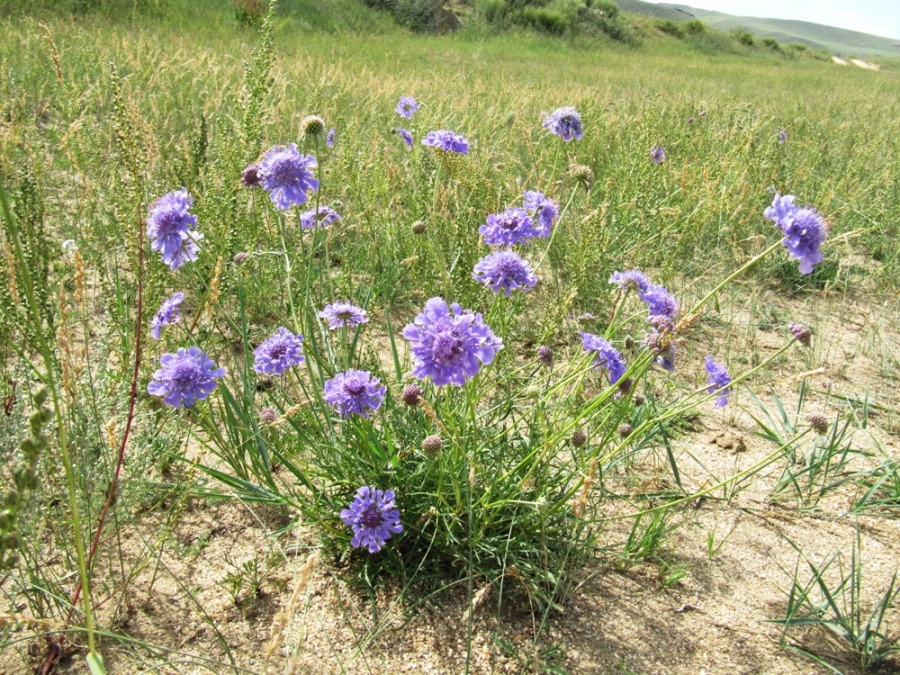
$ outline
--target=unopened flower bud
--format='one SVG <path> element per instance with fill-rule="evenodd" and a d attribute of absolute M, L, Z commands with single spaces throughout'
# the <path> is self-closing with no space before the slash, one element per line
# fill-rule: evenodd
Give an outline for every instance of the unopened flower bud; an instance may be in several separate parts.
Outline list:
<path fill-rule="evenodd" d="M 807 418 L 810 427 L 820 435 L 825 435 L 829 428 L 829 423 L 826 417 L 820 414 L 810 414 Z"/>
<path fill-rule="evenodd" d="M 418 405 L 423 394 L 422 388 L 415 384 L 411 384 L 404 387 L 401 397 L 407 406 L 413 407 Z"/>
<path fill-rule="evenodd" d="M 587 441 L 587 436 L 585 432 L 580 429 L 576 429 L 572 434 L 570 441 L 573 447 L 578 448 L 582 447 Z"/>
<path fill-rule="evenodd" d="M 275 422 L 278 417 L 277 413 L 274 409 L 270 407 L 266 407 L 261 410 L 259 416 L 260 423 L 265 424 L 270 424 Z"/>
<path fill-rule="evenodd" d="M 236 265 L 240 265 L 250 258 L 250 254 L 246 252 L 239 252 L 233 257 L 233 261 Z"/>
<path fill-rule="evenodd" d="M 422 449 L 429 454 L 434 454 L 440 451 L 443 446 L 443 442 L 440 436 L 436 435 L 429 435 L 422 441 Z"/>
<path fill-rule="evenodd" d="M 791 323 L 789 326 L 790 331 L 798 342 L 804 346 L 809 347 L 810 345 L 810 339 L 812 335 L 812 330 L 807 326 L 800 324 Z"/>
<path fill-rule="evenodd" d="M 633 426 L 627 423 L 622 423 L 618 428 L 618 433 L 622 438 L 626 438 L 632 434 L 633 430 Z"/>
<path fill-rule="evenodd" d="M 633 398 L 634 405 L 638 407 L 641 406 L 645 403 L 645 397 L 641 394 L 635 394 Z"/>
<path fill-rule="evenodd" d="M 554 354 L 552 348 L 548 346 L 539 346 L 536 351 L 538 359 L 547 366 L 552 366 Z"/>
<path fill-rule="evenodd" d="M 411 227 L 413 233 L 417 235 L 425 234 L 426 228 L 424 221 L 419 220 L 414 222 Z"/>
<path fill-rule="evenodd" d="M 251 164 L 243 170 L 241 180 L 242 184 L 248 187 L 258 187 L 261 183 L 259 172 L 259 164 Z"/>
<path fill-rule="evenodd" d="M 316 115 L 309 115 L 302 120 L 300 125 L 301 131 L 304 136 L 314 137 L 319 136 L 325 133 L 326 128 L 324 120 L 320 117 Z"/>

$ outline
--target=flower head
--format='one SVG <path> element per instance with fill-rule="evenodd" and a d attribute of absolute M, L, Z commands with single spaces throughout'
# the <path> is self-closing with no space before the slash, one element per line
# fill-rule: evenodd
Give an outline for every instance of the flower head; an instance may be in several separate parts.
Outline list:
<path fill-rule="evenodd" d="M 295 335 L 283 327 L 279 327 L 278 331 L 257 347 L 254 351 L 254 368 L 256 372 L 281 376 L 290 368 L 304 361 L 302 346 L 304 339 L 302 335 Z"/>
<path fill-rule="evenodd" d="M 336 130 L 332 126 L 326 135 L 326 146 L 330 148 L 334 146 L 335 142 L 335 134 Z"/>
<path fill-rule="evenodd" d="M 399 128 L 399 127 L 393 130 L 398 136 L 407 146 L 412 147 L 413 143 L 413 137 L 410 131 L 404 128 Z"/>
<path fill-rule="evenodd" d="M 405 404 L 410 407 L 414 407 L 419 404 L 424 392 L 422 390 L 417 384 L 410 384 L 405 386 L 402 392 L 401 397 Z"/>
<path fill-rule="evenodd" d="M 705 368 L 708 374 L 708 384 L 710 384 L 708 391 L 711 394 L 718 392 L 719 395 L 716 401 L 715 407 L 720 408 L 726 406 L 728 402 L 728 397 L 732 392 L 730 385 L 732 380 L 725 365 L 721 364 L 715 362 L 712 356 L 707 356 L 705 364 Z"/>
<path fill-rule="evenodd" d="M 422 144 L 436 149 L 442 151 L 468 155 L 469 143 L 464 137 L 449 130 L 436 130 L 428 133 L 426 137 L 422 140 Z"/>
<path fill-rule="evenodd" d="M 801 324 L 790 323 L 788 327 L 795 339 L 801 344 L 806 347 L 810 347 L 810 339 L 813 333 L 811 328 Z"/>
<path fill-rule="evenodd" d="M 260 410 L 259 416 L 259 420 L 261 424 L 272 424 L 277 421 L 278 417 L 277 411 L 271 407 L 267 407 Z"/>
<path fill-rule="evenodd" d="M 560 137 L 567 142 L 573 139 L 578 140 L 582 140 L 583 130 L 581 117 L 574 107 L 564 107 L 558 109 L 544 117 L 542 126 Z"/>
<path fill-rule="evenodd" d="M 411 349 L 414 361 L 413 375 L 421 380 L 429 376 L 436 386 L 451 384 L 461 386 L 478 372 L 482 364 L 488 364 L 492 362 L 496 354 L 503 346 L 502 342 L 483 321 L 481 314 L 464 311 L 455 303 L 449 306 L 441 297 L 435 297 L 427 301 L 423 312 L 418 315 L 413 323 L 407 325 L 403 330 L 403 336 L 411 342 Z"/>
<path fill-rule="evenodd" d="M 402 96 L 399 100 L 395 110 L 398 115 L 406 119 L 411 119 L 416 111 L 420 108 L 420 105 L 415 98 L 408 96 Z"/>
<path fill-rule="evenodd" d="M 192 196 L 183 189 L 163 195 L 152 205 L 147 221 L 147 234 L 150 238 L 152 250 L 160 252 L 164 263 L 174 270 L 178 270 L 183 263 L 196 260 L 199 247 L 196 242 L 203 238 L 195 231 L 198 217 L 188 212 L 192 205 Z"/>
<path fill-rule="evenodd" d="M 342 218 L 335 210 L 328 206 L 322 205 L 317 209 L 311 209 L 305 212 L 300 215 L 300 225 L 302 229 L 313 229 L 326 228 L 336 221 Z"/>
<path fill-rule="evenodd" d="M 346 327 L 354 327 L 369 321 L 365 310 L 346 302 L 336 302 L 326 306 L 317 316 L 321 318 L 326 319 L 329 323 L 329 329 L 333 330 Z"/>
<path fill-rule="evenodd" d="M 373 487 L 364 486 L 359 488 L 354 499 L 347 509 L 342 510 L 340 515 L 344 523 L 352 528 L 354 534 L 350 545 L 355 548 L 366 547 L 371 555 L 380 551 L 392 534 L 402 532 L 403 528 L 400 522 L 400 514 L 395 505 L 395 493 L 391 490 L 382 491 Z"/>
<path fill-rule="evenodd" d="M 256 187 L 260 186 L 259 165 L 255 163 L 245 167 L 242 173 L 241 181 L 244 186 L 251 187 Z"/>
<path fill-rule="evenodd" d="M 524 191 L 524 209 L 528 211 L 535 222 L 535 227 L 539 237 L 549 237 L 554 224 L 559 215 L 559 206 L 557 202 L 536 191 Z"/>
<path fill-rule="evenodd" d="M 822 261 L 824 257 L 819 249 L 827 236 L 827 225 L 821 215 L 810 207 L 797 208 L 794 204 L 795 196 L 775 194 L 771 207 L 767 207 L 764 213 L 765 217 L 774 222 L 784 236 L 782 243 L 787 249 L 791 257 L 800 261 L 799 270 L 801 274 L 811 273 L 815 265 Z"/>
<path fill-rule="evenodd" d="M 651 159 L 653 163 L 658 165 L 665 161 L 666 157 L 664 147 L 659 145 L 655 145 L 651 148 L 650 153 Z"/>
<path fill-rule="evenodd" d="M 648 277 L 642 272 L 638 270 L 627 270 L 622 272 L 617 271 L 612 274 L 608 283 L 617 285 L 621 290 L 635 290 L 640 295 L 644 294 L 652 285 Z"/>
<path fill-rule="evenodd" d="M 474 267 L 473 279 L 491 288 L 494 293 L 499 294 L 502 290 L 505 297 L 509 297 L 513 290 L 520 289 L 526 291 L 535 286 L 538 280 L 526 261 L 513 251 L 509 250 L 502 250 L 491 254 L 480 260 Z"/>
<path fill-rule="evenodd" d="M 438 435 L 429 435 L 422 441 L 422 450 L 431 455 L 435 454 L 441 450 L 443 446 L 443 439 Z"/>
<path fill-rule="evenodd" d="M 587 352 L 594 352 L 596 355 L 594 362 L 594 366 L 606 369 L 611 385 L 619 381 L 627 370 L 625 363 L 620 354 L 608 341 L 601 337 L 590 333 L 580 332 L 583 343 L 583 349 Z"/>
<path fill-rule="evenodd" d="M 260 184 L 269 194 L 270 199 L 277 208 L 285 210 L 297 205 L 303 205 L 307 200 L 307 192 L 318 190 L 319 183 L 310 170 L 318 165 L 312 156 L 300 154 L 295 143 L 287 147 L 275 146 L 267 151 L 259 165 Z"/>
<path fill-rule="evenodd" d="M 165 300 L 151 321 L 151 336 L 156 340 L 160 340 L 161 331 L 163 326 L 172 324 L 178 322 L 181 316 L 180 305 L 184 298 L 184 293 L 176 293 L 166 300 Z"/>
<path fill-rule="evenodd" d="M 665 317 L 669 319 L 673 319 L 678 310 L 678 302 L 674 295 L 667 290 L 664 286 L 654 284 L 650 284 L 641 292 L 639 292 L 639 297 L 648 306 L 648 313 L 651 317 L 658 316 Z"/>
<path fill-rule="evenodd" d="M 323 399 L 335 407 L 340 415 L 349 418 L 353 413 L 367 418 L 371 410 L 379 409 L 386 392 L 386 388 L 377 377 L 373 377 L 369 371 L 351 370 L 335 374 L 334 378 L 325 381 Z"/>
<path fill-rule="evenodd" d="M 525 209 L 520 207 L 507 207 L 503 213 L 489 215 L 485 224 L 478 229 L 486 244 L 491 245 L 508 246 L 525 243 L 531 238 L 548 236 L 549 232 L 545 235 L 542 228 L 537 227 Z"/>
<path fill-rule="evenodd" d="M 778 132 L 779 143 L 780 145 L 784 145 L 787 139 L 788 135 L 786 131 L 782 129 Z"/>
<path fill-rule="evenodd" d="M 161 358 L 161 368 L 153 374 L 153 380 L 148 385 L 148 393 L 154 396 L 163 397 L 165 402 L 170 406 L 189 408 L 198 400 L 206 399 L 217 384 L 215 379 L 225 377 L 225 368 L 216 368 L 216 364 L 199 347 L 193 346 L 187 349 L 179 348 L 176 353 L 166 353 Z"/>
<path fill-rule="evenodd" d="M 301 132 L 304 137 L 318 137 L 325 133 L 326 126 L 324 120 L 319 115 L 308 115 L 301 120 L 300 127 Z"/>
<path fill-rule="evenodd" d="M 539 346 L 536 351 L 538 359 L 545 365 L 549 367 L 553 364 L 554 353 L 552 348 L 548 346 Z"/>

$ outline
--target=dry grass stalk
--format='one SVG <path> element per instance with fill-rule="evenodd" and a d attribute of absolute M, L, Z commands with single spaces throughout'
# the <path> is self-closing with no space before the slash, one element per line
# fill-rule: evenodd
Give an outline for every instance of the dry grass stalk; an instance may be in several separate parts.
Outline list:
<path fill-rule="evenodd" d="M 284 632 L 299 602 L 300 597 L 309 584 L 315 564 L 318 558 L 319 552 L 314 552 L 307 560 L 299 571 L 293 591 L 287 603 L 274 617 L 270 635 L 270 640 L 264 652 L 264 657 L 266 664 L 283 643 Z M 289 672 L 286 667 L 285 672 Z M 287 663 L 290 664 L 291 658 Z"/>
<path fill-rule="evenodd" d="M 52 35 L 48 26 L 42 22 L 38 22 L 38 26 L 43 30 L 45 38 L 50 48 L 50 55 L 55 67 L 57 79 L 61 85 L 63 82 L 63 76 L 61 68 L 61 62 L 57 48 L 53 40 Z"/>
<path fill-rule="evenodd" d="M 467 608 L 462 617 L 462 623 L 467 624 L 471 617 L 475 615 L 485 604 L 490 594 L 491 587 L 490 583 L 474 594 L 474 595 L 471 605 Z"/>
<path fill-rule="evenodd" d="M 582 488 L 574 505 L 574 512 L 577 517 L 581 517 L 587 504 L 588 496 L 596 475 L 598 461 L 595 457 L 589 465 L 589 470 L 584 480 Z"/>

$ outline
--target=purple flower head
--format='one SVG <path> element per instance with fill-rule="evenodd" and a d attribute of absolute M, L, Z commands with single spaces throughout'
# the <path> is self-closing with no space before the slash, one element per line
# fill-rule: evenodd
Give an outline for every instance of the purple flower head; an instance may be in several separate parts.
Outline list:
<path fill-rule="evenodd" d="M 426 137 L 422 140 L 422 144 L 436 149 L 442 151 L 468 155 L 469 143 L 464 137 L 449 130 L 436 130 L 428 133 Z"/>
<path fill-rule="evenodd" d="M 706 359 L 705 367 L 708 374 L 708 384 L 710 384 L 708 391 L 711 394 L 718 392 L 719 395 L 716 401 L 715 407 L 720 408 L 728 404 L 728 397 L 732 392 L 730 385 L 732 380 L 727 371 L 726 366 L 715 362 L 710 354 Z"/>
<path fill-rule="evenodd" d="M 162 327 L 168 325 L 178 322 L 181 316 L 180 305 L 184 298 L 184 293 L 176 293 L 166 300 L 165 300 L 151 321 L 151 336 L 156 340 L 160 339 Z"/>
<path fill-rule="evenodd" d="M 270 199 L 277 208 L 286 210 L 296 205 L 303 205 L 307 200 L 307 192 L 318 190 L 319 183 L 310 170 L 318 165 L 312 156 L 300 154 L 294 142 L 287 147 L 275 146 L 267 151 L 259 165 L 260 181 L 262 186 L 269 194 Z"/>
<path fill-rule="evenodd" d="M 436 386 L 451 384 L 461 386 L 478 372 L 482 364 L 488 364 L 492 362 L 497 352 L 503 348 L 503 343 L 483 321 L 482 315 L 462 310 L 456 302 L 450 306 L 440 296 L 428 300 L 423 310 L 414 321 L 403 329 L 403 337 L 410 341 L 414 363 L 412 374 L 419 379 L 430 377 Z"/>
<path fill-rule="evenodd" d="M 245 167 L 242 173 L 241 181 L 244 186 L 251 187 L 256 187 L 261 186 L 259 174 L 259 165 L 255 163 Z"/>
<path fill-rule="evenodd" d="M 627 291 L 630 290 L 636 290 L 639 295 L 643 295 L 652 285 L 648 277 L 642 272 L 638 270 L 628 270 L 621 272 L 617 271 L 612 274 L 609 280 L 610 284 L 618 285 L 620 289 Z"/>
<path fill-rule="evenodd" d="M 810 347 L 810 340 L 813 333 L 810 327 L 800 324 L 790 323 L 788 327 L 795 339 L 801 344 L 806 347 Z"/>
<path fill-rule="evenodd" d="M 526 291 L 535 286 L 538 280 L 526 261 L 513 251 L 509 250 L 502 250 L 491 254 L 480 260 L 474 267 L 473 278 L 480 283 L 490 287 L 495 294 L 504 293 L 504 297 L 509 297 L 513 290 L 520 289 Z"/>
<path fill-rule="evenodd" d="M 796 197 L 792 195 L 781 196 L 777 191 L 771 205 L 764 210 L 764 216 L 781 228 L 781 222 L 792 216 L 798 210 L 794 204 Z M 769 189 L 774 191 L 774 187 Z"/>
<path fill-rule="evenodd" d="M 397 127 L 394 131 L 398 136 L 408 147 L 412 147 L 413 143 L 413 137 L 410 131 L 404 128 Z"/>
<path fill-rule="evenodd" d="M 326 147 L 333 147 L 335 143 L 335 132 L 336 132 L 335 128 L 330 128 L 326 135 Z"/>
<path fill-rule="evenodd" d="M 340 515 L 344 523 L 352 528 L 354 534 L 350 545 L 355 548 L 367 547 L 370 554 L 378 553 L 393 533 L 399 533 L 404 530 L 400 522 L 400 514 L 395 505 L 395 493 L 391 490 L 382 491 L 373 487 L 363 486 L 357 491 L 356 496 L 347 509 L 342 510 Z"/>
<path fill-rule="evenodd" d="M 536 226 L 537 236 L 544 237 L 548 237 L 556 220 L 559 215 L 559 207 L 557 202 L 544 196 L 542 193 L 535 191 L 524 191 L 524 207 L 530 214 L 535 221 Z"/>
<path fill-rule="evenodd" d="M 552 366 L 554 354 L 552 348 L 548 346 L 539 346 L 536 351 L 538 359 L 547 366 Z"/>
<path fill-rule="evenodd" d="M 676 344 L 672 336 L 665 332 L 660 332 L 655 330 L 650 332 L 646 335 L 645 342 L 647 348 L 656 355 L 656 364 L 668 371 L 675 371 Z"/>
<path fill-rule="evenodd" d="M 627 368 L 619 352 L 608 341 L 601 337 L 593 334 L 583 332 L 579 332 L 583 342 L 583 347 L 586 352 L 594 352 L 596 356 L 594 361 L 594 365 L 606 370 L 611 384 L 618 382 L 626 372 Z"/>
<path fill-rule="evenodd" d="M 173 270 L 178 270 L 183 263 L 196 260 L 199 247 L 196 242 L 203 238 L 195 231 L 198 217 L 188 212 L 192 205 L 192 196 L 184 189 L 165 195 L 157 199 L 150 210 L 147 220 L 147 235 L 151 240 L 151 249 L 161 253 L 163 262 Z"/>
<path fill-rule="evenodd" d="M 648 306 L 648 312 L 650 316 L 661 316 L 673 318 L 678 310 L 678 302 L 674 295 L 669 292 L 665 287 L 660 285 L 651 284 L 644 290 L 638 293 L 640 298 Z"/>
<path fill-rule="evenodd" d="M 369 411 L 379 409 L 386 392 L 386 388 L 377 377 L 373 377 L 369 371 L 349 370 L 338 374 L 331 379 L 324 382 L 324 400 L 335 407 L 338 413 L 348 419 L 353 413 L 365 417 L 369 417 Z"/>
<path fill-rule="evenodd" d="M 780 145 L 784 145 L 786 141 L 788 136 L 786 131 L 782 129 L 778 131 L 779 143 Z"/>
<path fill-rule="evenodd" d="M 526 243 L 531 238 L 548 236 L 549 232 L 545 235 L 542 228 L 537 227 L 525 209 L 520 207 L 507 207 L 503 213 L 489 215 L 485 224 L 479 228 L 479 232 L 483 237 L 485 243 L 494 246 L 509 246 Z"/>
<path fill-rule="evenodd" d="M 420 108 L 420 104 L 412 97 L 408 96 L 402 96 L 399 100 L 395 110 L 398 115 L 406 119 L 411 119 L 416 111 Z"/>
<path fill-rule="evenodd" d="M 328 206 L 323 205 L 318 208 L 318 212 L 314 209 L 310 209 L 300 215 L 300 225 L 302 229 L 313 229 L 326 228 L 336 221 L 342 218 L 335 210 Z"/>
<path fill-rule="evenodd" d="M 542 124 L 543 128 L 548 129 L 553 133 L 561 137 L 566 142 L 573 140 L 581 140 L 583 133 L 582 121 L 580 116 L 574 107 L 562 107 L 545 116 Z"/>
<path fill-rule="evenodd" d="M 148 393 L 154 396 L 163 397 L 166 403 L 176 408 L 181 407 L 187 408 L 192 407 L 195 401 L 207 398 L 217 384 L 215 379 L 225 377 L 225 368 L 216 368 L 216 364 L 199 347 L 193 346 L 187 349 L 179 348 L 176 353 L 166 353 L 161 358 L 161 368 L 153 374 L 153 380 L 148 385 Z"/>
<path fill-rule="evenodd" d="M 651 159 L 653 163 L 658 165 L 665 161 L 666 157 L 664 147 L 659 145 L 655 145 L 651 148 L 650 153 Z"/>
<path fill-rule="evenodd" d="M 811 273 L 815 265 L 822 261 L 824 257 L 819 249 L 827 236 L 827 225 L 821 215 L 810 207 L 797 208 L 794 204 L 795 197 L 791 194 L 784 197 L 777 193 L 771 206 L 766 208 L 764 215 L 775 223 L 784 235 L 782 242 L 792 257 L 800 261 L 799 270 L 802 275 Z"/>
<path fill-rule="evenodd" d="M 279 327 L 278 332 L 271 336 L 254 350 L 254 368 L 256 372 L 281 376 L 290 368 L 304 361 L 302 346 L 304 339 L 302 335 L 295 335 L 283 327 Z"/>
<path fill-rule="evenodd" d="M 329 322 L 329 329 L 333 330 L 345 327 L 354 327 L 369 321 L 365 310 L 346 302 L 336 302 L 326 306 L 322 311 L 318 313 L 319 317 L 325 319 Z"/>

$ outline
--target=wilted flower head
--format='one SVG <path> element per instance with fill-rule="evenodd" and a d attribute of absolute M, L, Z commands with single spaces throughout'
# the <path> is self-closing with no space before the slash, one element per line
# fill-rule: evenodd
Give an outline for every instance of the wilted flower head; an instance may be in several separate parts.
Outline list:
<path fill-rule="evenodd" d="M 657 165 L 665 161 L 666 157 L 664 147 L 659 145 L 654 145 L 650 151 L 651 160 Z"/>
<path fill-rule="evenodd" d="M 812 334 L 812 330 L 808 327 L 800 324 L 790 323 L 788 327 L 794 338 L 804 346 L 809 347 Z"/>
<path fill-rule="evenodd" d="M 310 170 L 318 165 L 312 156 L 300 154 L 294 142 L 287 147 L 275 146 L 267 151 L 259 165 L 260 184 L 269 194 L 270 199 L 277 208 L 285 210 L 297 205 L 303 205 L 307 200 L 307 192 L 318 190 L 319 183 Z"/>
<path fill-rule="evenodd" d="M 412 147 L 413 143 L 413 137 L 411 132 L 407 129 L 398 127 L 392 131 L 398 135 L 398 136 L 407 146 Z"/>
<path fill-rule="evenodd" d="M 414 322 L 404 327 L 403 336 L 410 341 L 414 362 L 413 375 L 421 380 L 429 376 L 436 386 L 451 384 L 461 386 L 478 372 L 482 364 L 488 364 L 492 362 L 496 354 L 503 346 L 502 342 L 483 321 L 481 314 L 464 311 L 456 302 L 450 306 L 439 296 L 428 300 L 422 313 L 417 316 Z"/>
<path fill-rule="evenodd" d="M 300 214 L 300 225 L 302 229 L 312 229 L 325 228 L 342 218 L 335 210 L 328 206 L 322 205 L 317 209 L 311 209 Z"/>
<path fill-rule="evenodd" d="M 405 404 L 410 407 L 416 407 L 420 402 L 420 398 L 424 395 L 422 390 L 417 384 L 410 384 L 405 386 L 402 392 L 401 397 Z"/>
<path fill-rule="evenodd" d="M 715 407 L 720 408 L 728 404 L 728 397 L 732 392 L 730 385 L 732 380 L 725 365 L 721 364 L 715 362 L 712 356 L 707 356 L 705 364 L 705 368 L 708 374 L 708 384 L 710 384 L 708 391 L 711 394 L 718 392 L 718 397 L 716 401 Z"/>
<path fill-rule="evenodd" d="M 180 407 L 189 408 L 198 400 L 206 399 L 217 385 L 216 379 L 225 376 L 225 368 L 216 368 L 216 364 L 199 347 L 193 346 L 187 349 L 179 348 L 176 353 L 166 353 L 161 358 L 161 368 L 153 374 L 153 380 L 148 385 L 148 393 L 154 396 L 162 397 L 167 404 L 177 408 Z"/>
<path fill-rule="evenodd" d="M 398 115 L 406 119 L 411 119 L 416 111 L 420 108 L 420 105 L 415 98 L 408 96 L 402 96 L 399 100 L 395 110 Z"/>
<path fill-rule="evenodd" d="M 329 322 L 329 329 L 333 330 L 346 327 L 354 327 L 364 323 L 368 322 L 367 312 L 363 309 L 346 302 L 336 302 L 326 306 L 322 311 L 318 313 L 319 317 L 325 319 Z"/>
<path fill-rule="evenodd" d="M 507 207 L 503 213 L 489 215 L 486 223 L 479 228 L 479 232 L 483 237 L 486 244 L 494 246 L 508 246 L 526 243 L 531 238 L 548 236 L 549 232 L 545 235 L 542 228 L 536 227 L 534 222 L 525 209 L 520 207 Z"/>
<path fill-rule="evenodd" d="M 546 346 L 539 346 L 536 351 L 538 359 L 547 366 L 551 366 L 553 362 L 553 358 L 554 356 L 552 347 Z"/>
<path fill-rule="evenodd" d="M 160 340 L 161 331 L 163 326 L 172 324 L 178 322 L 181 316 L 180 305 L 184 298 L 184 293 L 175 293 L 169 299 L 165 300 L 151 320 L 151 336 L 156 340 Z"/>
<path fill-rule="evenodd" d="M 335 407 L 340 415 L 349 418 L 353 413 L 368 418 L 370 411 L 379 409 L 386 392 L 386 388 L 377 377 L 372 376 L 370 372 L 353 369 L 336 374 L 333 378 L 326 381 L 324 385 L 324 400 Z"/>
<path fill-rule="evenodd" d="M 578 184 L 582 186 L 586 191 L 590 189 L 594 183 L 595 179 L 595 175 L 590 166 L 579 164 L 573 164 L 569 166 L 568 173 L 569 177 Z"/>
<path fill-rule="evenodd" d="M 147 221 L 147 234 L 151 241 L 152 250 L 160 252 L 164 263 L 174 270 L 178 270 L 183 263 L 196 260 L 199 247 L 196 242 L 203 238 L 195 231 L 197 217 L 188 212 L 192 205 L 192 196 L 183 189 L 163 195 L 152 205 Z"/>
<path fill-rule="evenodd" d="M 619 435 L 623 438 L 627 438 L 629 436 L 633 433 L 633 428 L 631 424 L 627 423 L 623 423 L 619 425 L 618 430 Z"/>
<path fill-rule="evenodd" d="M 354 534 L 350 545 L 355 548 L 367 547 L 371 555 L 380 551 L 392 534 L 402 532 L 403 528 L 400 522 L 400 514 L 395 505 L 395 493 L 391 490 L 382 491 L 372 487 L 362 487 L 357 491 L 356 496 L 347 509 L 342 510 L 340 515 L 344 523 L 352 528 Z"/>
<path fill-rule="evenodd" d="M 536 191 L 524 191 L 524 209 L 529 212 L 535 223 L 535 227 L 538 237 L 546 237 L 550 236 L 552 229 L 559 214 L 559 207 L 557 202 Z"/>
<path fill-rule="evenodd" d="M 261 186 L 259 174 L 259 165 L 255 163 L 248 166 L 243 170 L 241 180 L 242 184 L 248 187 L 256 187 Z"/>
<path fill-rule="evenodd" d="M 509 297 L 515 289 L 526 291 L 535 286 L 538 280 L 526 261 L 513 251 L 509 250 L 501 250 L 487 256 L 479 261 L 474 267 L 473 278 L 477 281 L 491 288 L 494 293 L 498 294 L 502 291 L 505 297 Z"/>
<path fill-rule="evenodd" d="M 329 130 L 326 136 L 326 147 L 333 147 L 335 143 L 335 134 L 336 130 L 332 126 Z"/>
<path fill-rule="evenodd" d="M 468 155 L 469 143 L 464 137 L 449 130 L 436 130 L 428 133 L 426 137 L 422 140 L 422 144 L 436 149 L 442 151 Z"/>
<path fill-rule="evenodd" d="M 578 332 L 582 339 L 584 352 L 592 352 L 596 354 L 594 362 L 595 366 L 606 370 L 610 383 L 614 384 L 619 381 L 627 370 L 625 363 L 620 354 L 608 341 L 601 337 L 596 335 L 584 332 Z"/>
<path fill-rule="evenodd" d="M 560 137 L 567 142 L 573 139 L 578 140 L 582 140 L 582 121 L 580 116 L 574 107 L 564 107 L 558 109 L 544 117 L 542 126 Z"/>
<path fill-rule="evenodd" d="M 302 345 L 304 339 L 302 335 L 295 335 L 283 327 L 279 327 L 278 331 L 257 347 L 254 351 L 255 360 L 254 367 L 255 372 L 270 374 L 279 376 L 284 374 L 290 368 L 304 361 Z"/>
<path fill-rule="evenodd" d="M 626 291 L 630 290 L 634 290 L 641 294 L 645 293 L 652 285 L 648 277 L 642 272 L 638 270 L 627 270 L 621 272 L 617 271 L 612 274 L 608 283 L 617 285 L 621 289 Z"/>
<path fill-rule="evenodd" d="M 325 133 L 326 126 L 324 121 L 319 115 L 308 115 L 301 121 L 300 126 L 301 132 L 304 137 L 317 137 Z"/>
<path fill-rule="evenodd" d="M 827 237 L 827 226 L 821 215 L 810 207 L 797 208 L 794 204 L 795 198 L 792 194 L 783 196 L 776 194 L 771 205 L 764 212 L 765 217 L 774 222 L 784 235 L 782 242 L 792 257 L 800 261 L 799 270 L 802 275 L 812 272 L 814 266 L 823 260 L 823 255 L 818 249 Z"/>

